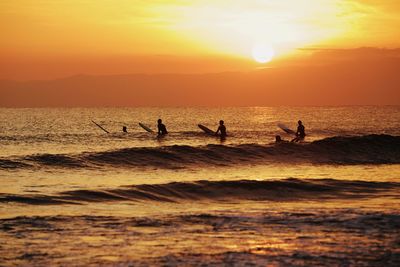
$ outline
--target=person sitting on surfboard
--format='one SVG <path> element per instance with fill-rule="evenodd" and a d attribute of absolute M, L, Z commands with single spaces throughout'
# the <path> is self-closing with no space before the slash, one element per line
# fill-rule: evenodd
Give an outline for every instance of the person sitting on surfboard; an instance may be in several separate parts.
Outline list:
<path fill-rule="evenodd" d="M 122 131 L 125 133 L 127 133 L 127 127 L 125 126 L 123 126 Z"/>
<path fill-rule="evenodd" d="M 223 138 L 227 137 L 226 136 L 226 128 L 224 124 L 224 121 L 222 120 L 220 120 L 218 129 L 217 130 L 215 134 L 218 135 L 218 133 L 220 133 L 220 137 Z"/>
<path fill-rule="evenodd" d="M 290 141 L 293 142 L 298 142 L 304 140 L 305 136 L 306 136 L 305 132 L 305 128 L 304 125 L 303 125 L 301 120 L 299 120 L 298 123 L 298 125 L 296 133 L 296 137 L 292 140 Z"/>
<path fill-rule="evenodd" d="M 158 133 L 159 135 L 163 135 L 168 134 L 167 130 L 165 125 L 163 124 L 161 119 L 158 119 Z"/>

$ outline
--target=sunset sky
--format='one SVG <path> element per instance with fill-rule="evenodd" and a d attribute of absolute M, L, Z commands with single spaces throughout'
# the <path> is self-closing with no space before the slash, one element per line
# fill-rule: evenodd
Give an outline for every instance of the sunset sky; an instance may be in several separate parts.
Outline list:
<path fill-rule="evenodd" d="M 42 0 L 24 0 L 12 1 L 2 0 L 0 4 L 0 25 L 1 29 L 0 50 L 0 79 L 24 81 L 31 80 L 48 80 L 82 74 L 96 75 L 180 73 L 196 73 L 249 72 L 271 68 L 289 68 L 293 66 L 312 66 L 346 61 L 371 60 L 378 64 L 387 59 L 398 60 L 400 56 L 400 0 L 242 0 L 177 0 L 173 1 L 125 0 L 99 0 L 95 1 L 73 0 L 46 1 Z"/>

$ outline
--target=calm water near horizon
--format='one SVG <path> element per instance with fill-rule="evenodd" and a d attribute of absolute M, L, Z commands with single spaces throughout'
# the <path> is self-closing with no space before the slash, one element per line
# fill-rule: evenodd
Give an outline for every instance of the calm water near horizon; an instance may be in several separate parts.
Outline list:
<path fill-rule="evenodd" d="M 258 266 L 275 265 L 400 266 L 400 106 L 346 106 L 342 107 L 252 107 L 230 108 L 52 108 L 0 109 L 0 240 L 0 265 L 131 265 L 135 266 L 222 265 L 245 266 L 248 262 Z M 277 127 L 280 122 L 295 130 L 299 119 L 303 120 L 307 135 L 305 142 L 274 144 L 274 138 L 278 133 L 285 141 L 294 138 Z M 216 131 L 220 119 L 224 119 L 228 134 L 226 141 L 206 135 L 196 125 L 200 123 Z M 157 118 L 162 118 L 170 134 L 160 138 L 138 126 L 139 121 L 155 130 Z M 92 120 L 108 130 L 109 135 L 93 124 Z M 122 126 L 127 126 L 129 133 L 122 133 Z"/>

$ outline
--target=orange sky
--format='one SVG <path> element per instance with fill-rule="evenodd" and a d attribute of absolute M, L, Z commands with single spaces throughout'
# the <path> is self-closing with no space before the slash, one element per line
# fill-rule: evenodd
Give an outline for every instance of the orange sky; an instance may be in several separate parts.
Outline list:
<path fill-rule="evenodd" d="M 0 80 L 29 80 L 61 78 L 78 74 L 105 75 L 144 73 L 148 74 L 167 73 L 215 73 L 231 71 L 250 72 L 266 68 L 290 68 L 294 66 L 314 66 L 318 64 L 330 64 L 374 59 L 376 65 L 389 58 L 400 58 L 396 48 L 400 46 L 400 0 L 247 0 L 175 0 L 171 1 L 115 0 L 80 1 L 76 0 L 27 0 L 9 1 L 0 1 Z M 272 61 L 263 64 L 256 62 L 262 53 L 273 54 Z M 357 49 L 368 46 L 367 50 Z M 377 82 L 382 77 L 377 75 Z"/>

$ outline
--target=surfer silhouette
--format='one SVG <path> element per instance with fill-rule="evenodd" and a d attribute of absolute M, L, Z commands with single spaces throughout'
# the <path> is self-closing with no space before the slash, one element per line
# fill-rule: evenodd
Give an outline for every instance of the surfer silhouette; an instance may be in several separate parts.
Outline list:
<path fill-rule="evenodd" d="M 218 135 L 220 132 L 220 137 L 221 139 L 225 139 L 227 135 L 226 132 L 226 128 L 224 124 L 224 121 L 222 120 L 219 121 L 219 126 L 215 134 Z"/>
<path fill-rule="evenodd" d="M 161 119 L 158 119 L 157 123 L 158 122 L 157 128 L 158 126 L 158 133 L 159 135 L 163 135 L 168 134 L 168 132 L 165 125 L 163 124 Z"/>
<path fill-rule="evenodd" d="M 289 142 L 287 141 L 282 139 L 280 135 L 276 135 L 275 138 L 275 143 L 280 143 Z"/>
<path fill-rule="evenodd" d="M 296 133 L 296 137 L 292 140 L 290 141 L 293 142 L 298 142 L 304 140 L 305 136 L 306 136 L 305 132 L 305 128 L 304 125 L 303 125 L 301 120 L 299 120 L 298 123 L 298 125 Z"/>
<path fill-rule="evenodd" d="M 127 133 L 127 128 L 128 127 L 124 126 L 123 125 L 122 130 L 124 133 Z"/>

